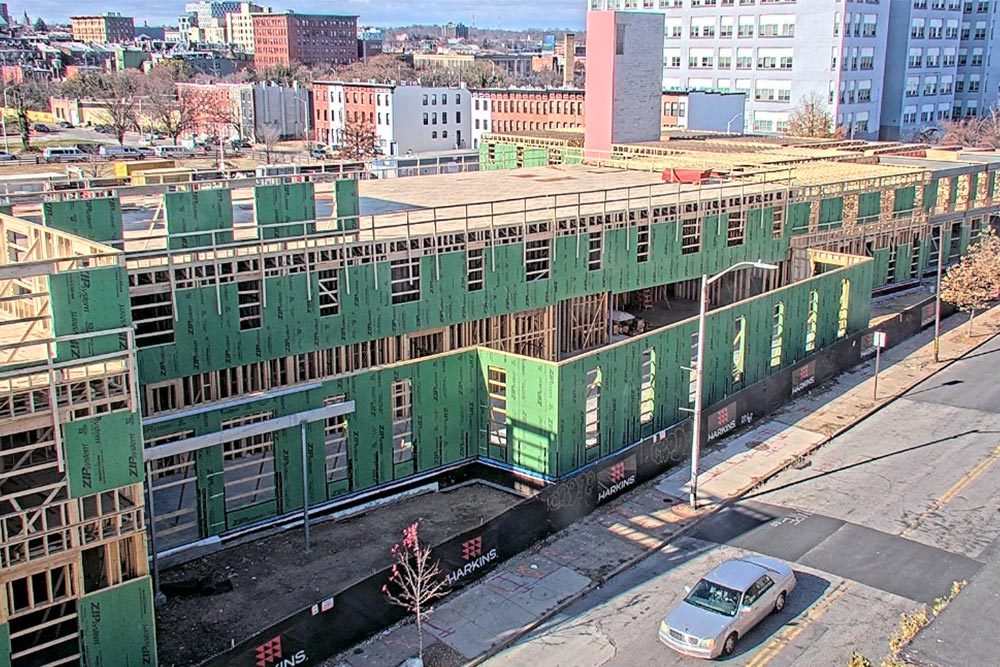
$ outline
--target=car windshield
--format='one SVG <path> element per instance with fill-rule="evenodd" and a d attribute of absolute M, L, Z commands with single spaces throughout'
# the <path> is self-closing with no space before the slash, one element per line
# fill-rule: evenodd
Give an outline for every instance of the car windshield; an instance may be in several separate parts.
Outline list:
<path fill-rule="evenodd" d="M 702 578 L 685 599 L 688 604 L 731 617 L 736 616 L 740 595 L 738 591 L 724 587 Z"/>

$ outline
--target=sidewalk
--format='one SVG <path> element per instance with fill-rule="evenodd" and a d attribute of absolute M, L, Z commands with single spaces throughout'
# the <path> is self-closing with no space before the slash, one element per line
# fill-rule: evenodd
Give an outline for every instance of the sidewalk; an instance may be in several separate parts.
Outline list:
<path fill-rule="evenodd" d="M 543 541 L 505 563 L 477 583 L 448 598 L 433 612 L 426 624 L 425 664 L 429 667 L 449 667 L 480 662 L 513 643 L 573 601 L 667 544 L 671 539 L 688 530 L 701 519 L 740 498 L 781 471 L 802 461 L 808 454 L 1000 332 L 1000 306 L 976 317 L 974 337 L 967 337 L 967 315 L 957 314 L 943 321 L 939 364 L 933 362 L 933 327 L 883 353 L 877 400 L 873 398 L 874 359 L 788 404 L 754 428 L 710 448 L 703 454 L 699 487 L 700 507 L 694 512 L 686 506 L 689 467 L 684 463 L 618 500 L 601 507 L 583 520 Z M 417 653 L 416 627 L 409 622 L 396 625 L 346 653 L 323 664 L 341 667 L 381 667 L 397 665 Z"/>

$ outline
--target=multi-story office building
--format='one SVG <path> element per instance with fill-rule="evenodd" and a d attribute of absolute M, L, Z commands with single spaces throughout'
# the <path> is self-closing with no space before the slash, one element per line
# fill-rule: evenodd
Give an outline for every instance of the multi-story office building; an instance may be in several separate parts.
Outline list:
<path fill-rule="evenodd" d="M 804 99 L 814 95 L 829 102 L 835 122 L 857 138 L 875 138 L 879 128 L 881 74 L 886 60 L 888 2 L 842 2 L 838 0 L 821 0 L 770 2 L 766 0 L 622 0 L 590 0 L 592 8 L 612 8 L 639 11 L 659 11 L 665 14 L 664 88 L 736 90 L 747 94 L 746 130 L 758 132 L 779 132 L 785 129 L 791 110 Z"/>
<path fill-rule="evenodd" d="M 1000 13 L 1000 6 L 996 1 L 982 0 L 963 0 L 959 35 L 960 39 L 952 118 L 979 116 L 997 104 L 1000 81 L 1000 38 L 995 25 Z"/>
<path fill-rule="evenodd" d="M 135 39 L 134 19 L 117 13 L 106 13 L 99 15 L 84 15 L 71 17 L 73 39 L 77 41 L 95 43 L 111 43 L 128 42 Z"/>
<path fill-rule="evenodd" d="M 954 96 L 958 52 L 960 44 L 959 32 L 961 11 L 960 0 L 892 0 L 888 44 L 891 53 L 896 54 L 885 66 L 880 135 L 888 139 L 909 138 L 951 116 Z"/>
<path fill-rule="evenodd" d="M 253 13 L 254 28 L 254 63 L 258 70 L 271 66 L 289 66 L 294 63 L 306 65 L 328 64 L 337 65 L 349 64 L 357 60 L 357 16 L 352 15 L 312 14 L 300 14 L 288 11 L 283 13 Z"/>

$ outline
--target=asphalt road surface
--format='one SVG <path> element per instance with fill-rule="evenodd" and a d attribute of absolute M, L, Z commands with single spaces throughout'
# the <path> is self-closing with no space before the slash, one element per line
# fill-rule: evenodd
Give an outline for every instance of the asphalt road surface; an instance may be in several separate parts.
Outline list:
<path fill-rule="evenodd" d="M 900 613 L 915 611 L 950 591 L 955 580 L 970 583 L 910 649 L 910 655 L 927 665 L 1000 665 L 994 635 L 1000 621 L 1000 437 L 1000 337 L 913 389 L 905 396 L 818 451 L 803 468 L 781 474 L 753 496 L 701 524 L 693 534 L 676 542 L 572 605 L 529 637 L 487 663 L 494 667 L 526 664 L 552 666 L 622 665 L 627 666 L 704 664 L 676 654 L 657 640 L 658 621 L 683 597 L 683 588 L 726 558 L 753 552 L 776 556 L 792 562 L 800 582 L 782 613 L 770 617 L 740 641 L 736 653 L 722 665 L 845 665 L 856 649 L 877 664 L 888 651 L 887 637 L 897 626 Z"/>

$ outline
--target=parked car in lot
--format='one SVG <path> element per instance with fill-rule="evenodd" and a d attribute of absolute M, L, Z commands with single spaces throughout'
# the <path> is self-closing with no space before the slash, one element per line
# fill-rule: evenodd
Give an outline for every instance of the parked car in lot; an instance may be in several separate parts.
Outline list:
<path fill-rule="evenodd" d="M 141 158 L 155 157 L 155 147 L 151 146 L 138 146 L 135 150 L 140 154 Z"/>
<path fill-rule="evenodd" d="M 85 153 L 89 155 L 97 155 L 101 146 L 99 144 L 89 143 L 78 143 L 75 147 Z"/>
<path fill-rule="evenodd" d="M 56 124 L 59 128 L 66 129 L 74 128 L 73 127 L 72 123 L 66 121 L 58 121 Z"/>
<path fill-rule="evenodd" d="M 41 133 L 47 133 L 52 131 L 47 125 L 40 123 L 33 124 L 31 129 L 36 132 Z"/>
<path fill-rule="evenodd" d="M 230 140 L 229 145 L 234 149 L 247 149 L 252 148 L 252 144 L 245 139 L 234 138 Z"/>
<path fill-rule="evenodd" d="M 195 155 L 195 150 L 184 146 L 174 145 L 164 145 L 154 147 L 154 152 L 157 157 L 164 158 L 189 157 Z"/>
<path fill-rule="evenodd" d="M 99 148 L 98 154 L 103 158 L 115 160 L 142 159 L 142 155 L 135 147 L 122 145 L 118 146 L 108 145 L 104 145 Z"/>
<path fill-rule="evenodd" d="M 660 641 L 683 655 L 711 659 L 732 654 L 739 639 L 770 614 L 781 611 L 796 583 L 794 572 L 788 564 L 777 559 L 764 556 L 749 556 L 724 562 L 707 574 L 693 587 L 684 587 L 688 594 L 661 622 L 659 630 Z"/>
<path fill-rule="evenodd" d="M 102 124 L 103 125 L 97 125 L 93 128 L 96 132 L 106 134 L 113 134 L 115 129 L 111 126 Z"/>
<path fill-rule="evenodd" d="M 12 161 L 17 159 L 17 156 L 11 153 L 4 151 L 0 151 L 0 161 Z"/>
<path fill-rule="evenodd" d="M 89 159 L 88 154 L 76 147 L 55 147 L 53 148 L 46 148 L 43 152 L 43 159 L 47 162 L 81 162 Z"/>

